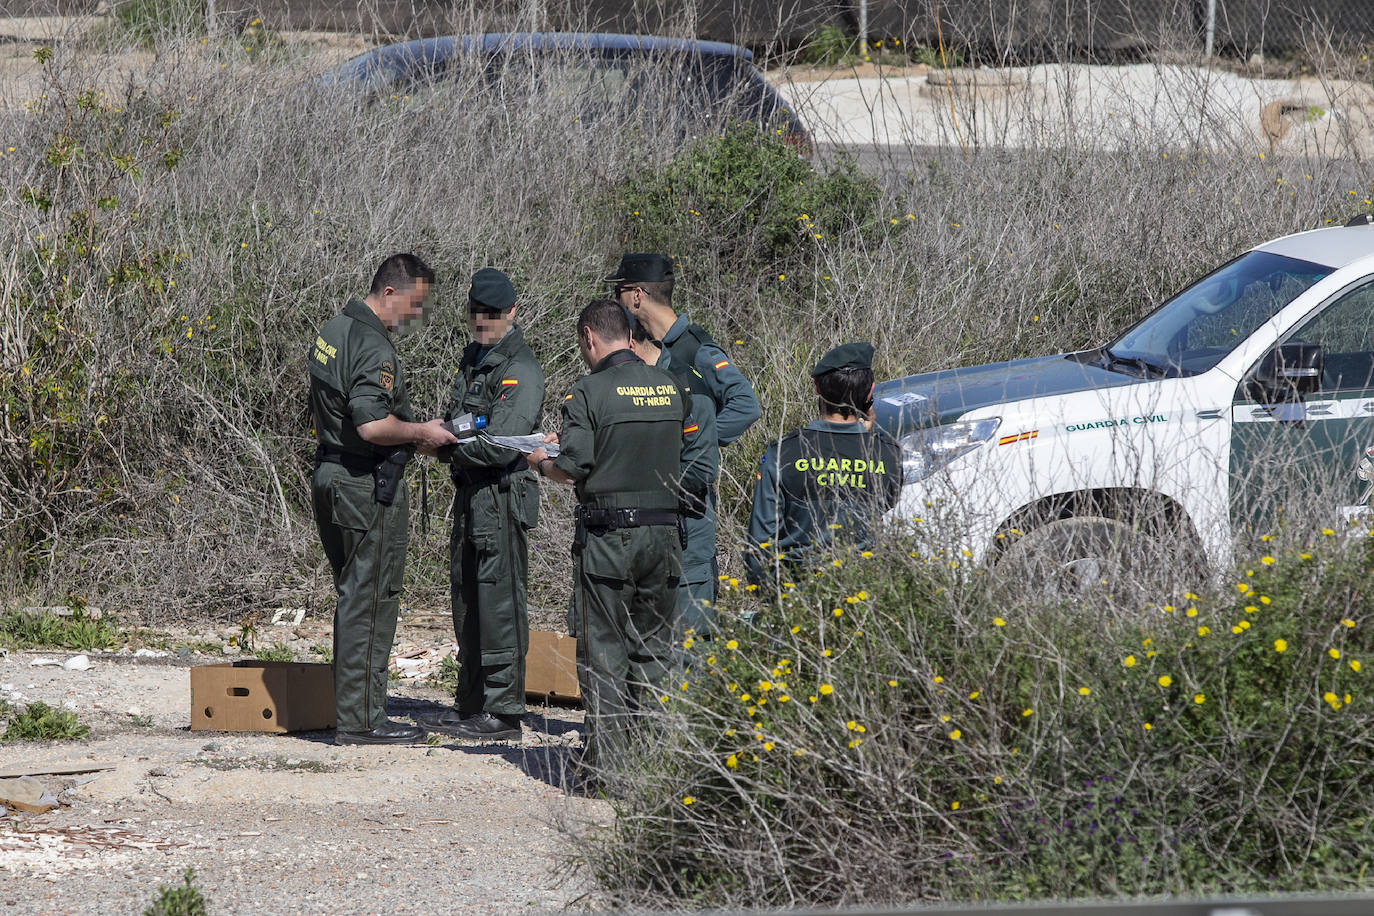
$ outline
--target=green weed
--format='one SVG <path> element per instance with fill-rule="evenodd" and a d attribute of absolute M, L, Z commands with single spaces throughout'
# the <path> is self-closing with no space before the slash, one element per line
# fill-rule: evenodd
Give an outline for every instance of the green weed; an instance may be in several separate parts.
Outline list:
<path fill-rule="evenodd" d="M 430 686 L 452 692 L 456 690 L 459 682 L 460 666 L 455 658 L 446 655 L 441 658 L 438 668 L 425 680 Z"/>
<path fill-rule="evenodd" d="M 89 737 L 89 726 L 81 724 L 74 713 L 52 708 L 38 700 L 29 704 L 22 713 L 12 714 L 4 734 L 0 736 L 0 743 L 22 741 L 68 741 L 81 740 Z"/>
<path fill-rule="evenodd" d="M 333 664 L 333 651 L 332 646 L 311 646 L 309 652 L 318 657 L 319 662 L 325 664 Z"/>
<path fill-rule="evenodd" d="M 22 649 L 43 648 L 63 648 L 87 651 L 113 648 L 119 642 L 119 633 L 107 617 L 91 618 L 78 609 L 70 616 L 60 616 L 49 614 L 30 614 L 23 611 L 10 611 L 0 617 L 0 646 Z"/>
<path fill-rule="evenodd" d="M 181 884 L 161 885 L 154 900 L 143 912 L 144 916 L 206 916 L 209 912 L 206 899 L 194 882 L 195 874 L 193 868 L 188 867 L 183 874 Z"/>
<path fill-rule="evenodd" d="M 292 649 L 288 646 L 284 644 L 276 644 L 270 648 L 256 652 L 256 657 L 261 660 L 266 661 L 290 662 L 295 660 L 295 655 Z"/>

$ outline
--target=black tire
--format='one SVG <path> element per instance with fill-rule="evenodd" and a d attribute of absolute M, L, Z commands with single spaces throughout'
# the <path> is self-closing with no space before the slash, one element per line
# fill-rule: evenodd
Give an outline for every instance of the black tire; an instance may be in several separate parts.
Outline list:
<path fill-rule="evenodd" d="M 1098 594 L 1121 598 L 1133 597 L 1145 587 L 1161 583 L 1168 568 L 1161 565 L 1166 552 L 1163 543 L 1121 521 L 1101 516 L 1082 516 L 1051 521 L 1036 527 L 1020 536 L 1006 534 L 1014 541 L 1003 550 L 996 564 L 995 573 L 1005 586 L 1046 598 L 1072 598 Z"/>

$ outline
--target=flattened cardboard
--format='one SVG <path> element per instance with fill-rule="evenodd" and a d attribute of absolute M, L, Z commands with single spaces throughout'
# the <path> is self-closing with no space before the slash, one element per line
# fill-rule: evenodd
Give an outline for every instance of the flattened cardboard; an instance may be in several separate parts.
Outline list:
<path fill-rule="evenodd" d="M 332 664 L 240 660 L 229 664 L 204 665 L 191 667 L 191 731 L 243 731 L 281 733 L 335 728 L 336 723 Z"/>
<path fill-rule="evenodd" d="M 538 697 L 563 701 L 580 700 L 581 696 L 577 673 L 577 640 L 569 635 L 545 631 L 531 630 L 529 634 L 528 652 L 526 658 L 526 694 Z"/>

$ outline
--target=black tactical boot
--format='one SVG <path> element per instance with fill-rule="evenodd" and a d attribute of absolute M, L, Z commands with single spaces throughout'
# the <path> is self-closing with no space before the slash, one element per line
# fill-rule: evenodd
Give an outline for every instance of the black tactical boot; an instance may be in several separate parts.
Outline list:
<path fill-rule="evenodd" d="M 335 744 L 340 745 L 417 744 L 423 742 L 428 735 L 425 729 L 388 720 L 384 720 L 382 724 L 368 731 L 336 731 Z"/>
<path fill-rule="evenodd" d="M 522 734 L 521 725 L 521 717 L 517 715 L 497 715 L 487 712 L 483 712 L 462 720 L 447 733 L 466 740 L 496 741 L 519 740 Z"/>
<path fill-rule="evenodd" d="M 437 712 L 425 713 L 414 717 L 417 725 L 429 731 L 450 735 L 457 734 L 456 730 L 474 716 L 479 714 L 464 712 L 452 708 L 441 710 Z"/>

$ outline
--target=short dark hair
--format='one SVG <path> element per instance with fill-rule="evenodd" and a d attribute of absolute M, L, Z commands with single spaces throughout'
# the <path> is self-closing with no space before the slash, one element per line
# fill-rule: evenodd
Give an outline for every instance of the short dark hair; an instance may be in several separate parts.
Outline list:
<path fill-rule="evenodd" d="M 872 368 L 842 368 L 826 372 L 814 379 L 823 412 L 838 413 L 849 418 L 865 413 L 869 404 L 869 394 L 875 378 Z"/>
<path fill-rule="evenodd" d="M 633 284 L 643 290 L 645 294 L 655 301 L 670 306 L 674 287 L 674 279 L 668 279 L 661 281 L 644 281 Z"/>
<path fill-rule="evenodd" d="M 628 340 L 630 335 L 629 321 L 624 309 L 619 303 L 609 299 L 597 299 L 591 301 L 582 311 L 577 319 L 576 332 L 580 338 L 584 329 L 591 329 L 601 340 Z"/>
<path fill-rule="evenodd" d="M 435 272 L 417 256 L 409 253 L 397 253 L 386 258 L 378 268 L 372 280 L 369 293 L 373 295 L 378 294 L 388 287 L 398 290 L 407 290 L 418 281 L 423 280 L 432 285 L 435 279 Z"/>

